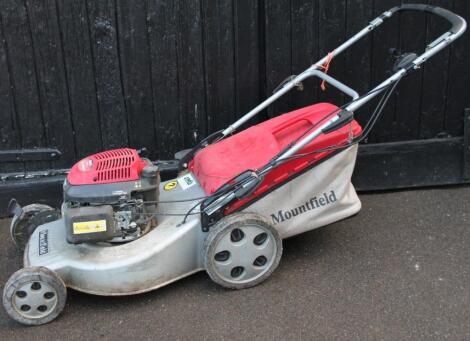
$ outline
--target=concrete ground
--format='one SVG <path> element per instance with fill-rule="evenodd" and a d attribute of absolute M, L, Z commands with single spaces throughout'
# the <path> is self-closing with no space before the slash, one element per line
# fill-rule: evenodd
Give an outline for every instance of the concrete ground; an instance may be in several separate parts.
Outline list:
<path fill-rule="evenodd" d="M 67 304 L 62 315 L 52 323 L 38 327 L 25 327 L 9 320 L 0 308 L 0 340 L 111 339 L 134 339 L 138 340 L 171 339 L 191 340 L 200 339 L 252 339 L 263 340 L 282 339 L 409 340 L 470 340 L 470 187 L 451 188 L 362 195 L 363 208 L 358 216 L 284 241 L 284 253 L 280 266 L 268 281 L 257 287 L 241 291 L 227 291 L 213 284 L 204 272 L 197 274 L 154 292 L 126 298 L 95 297 L 70 290 Z M 0 225 L 0 283 L 4 284 L 9 275 L 20 267 L 20 257 L 9 238 L 7 228 L 8 222 L 4 220 Z"/>

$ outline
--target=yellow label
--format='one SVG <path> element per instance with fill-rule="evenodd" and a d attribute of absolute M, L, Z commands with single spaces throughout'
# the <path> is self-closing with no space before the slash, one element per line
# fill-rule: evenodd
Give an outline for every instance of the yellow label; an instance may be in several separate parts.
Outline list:
<path fill-rule="evenodd" d="M 177 187 L 178 182 L 176 181 L 172 181 L 170 182 L 166 184 L 165 183 L 164 190 L 168 191 L 171 190 L 172 190 Z"/>
<path fill-rule="evenodd" d="M 106 220 L 95 220 L 97 221 L 76 222 L 73 223 L 73 234 L 78 234 L 93 233 L 102 232 L 106 231 Z"/>

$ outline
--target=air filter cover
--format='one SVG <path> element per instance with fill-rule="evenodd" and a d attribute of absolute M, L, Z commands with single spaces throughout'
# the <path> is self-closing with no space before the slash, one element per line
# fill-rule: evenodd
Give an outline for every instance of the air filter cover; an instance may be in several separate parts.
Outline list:
<path fill-rule="evenodd" d="M 67 177 L 67 181 L 72 185 L 79 185 L 102 184 L 138 180 L 143 168 L 147 165 L 146 161 L 142 160 L 135 149 L 125 148 L 121 148 L 102 152 L 92 155 L 77 162 L 71 169 Z"/>

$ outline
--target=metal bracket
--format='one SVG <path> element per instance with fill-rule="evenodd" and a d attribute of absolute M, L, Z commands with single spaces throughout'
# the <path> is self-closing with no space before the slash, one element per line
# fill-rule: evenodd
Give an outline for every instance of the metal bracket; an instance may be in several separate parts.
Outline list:
<path fill-rule="evenodd" d="M 453 34 L 450 32 L 445 32 L 445 33 L 436 39 L 426 46 L 426 51 L 432 48 L 433 48 L 439 44 L 443 41 L 447 40 Z"/>

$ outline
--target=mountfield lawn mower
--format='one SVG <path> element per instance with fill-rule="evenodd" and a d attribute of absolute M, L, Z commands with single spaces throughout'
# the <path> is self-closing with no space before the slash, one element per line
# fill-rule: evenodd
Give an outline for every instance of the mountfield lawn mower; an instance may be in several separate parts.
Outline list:
<path fill-rule="evenodd" d="M 179 173 L 175 179 L 161 183 L 159 167 L 132 149 L 110 150 L 87 157 L 73 166 L 64 183 L 64 201 L 59 211 L 44 205 L 35 204 L 22 207 L 13 199 L 9 209 L 12 214 L 11 235 L 16 245 L 24 250 L 24 268 L 14 273 L 6 283 L 3 294 L 3 304 L 8 314 L 15 320 L 28 325 L 44 324 L 56 318 L 65 306 L 67 287 L 90 294 L 113 296 L 138 294 L 159 288 L 198 271 L 205 270 L 213 281 L 226 288 L 241 289 L 254 286 L 266 280 L 278 266 L 282 253 L 282 239 L 330 224 L 353 215 L 360 210 L 361 205 L 350 179 L 354 168 L 358 143 L 367 136 L 400 80 L 459 37 L 467 29 L 465 20 L 447 10 L 429 5 L 407 4 L 387 10 L 350 39 L 303 72 L 284 81 L 274 94 L 226 129 L 212 134 L 178 159 Z M 362 95 L 325 73 L 331 60 L 398 12 L 409 10 L 427 12 L 448 20 L 453 27 L 428 45 L 423 54 L 408 53 L 399 57 L 394 66 L 393 75 L 370 91 Z M 317 77 L 353 99 L 341 107 L 326 103 L 315 104 L 271 119 L 234 134 L 246 122 L 308 77 Z M 380 94 L 383 95 L 363 129 L 354 119 L 354 112 Z"/>

